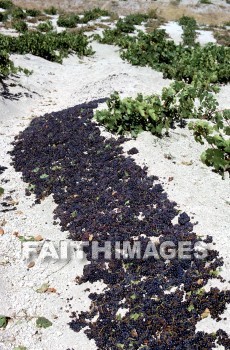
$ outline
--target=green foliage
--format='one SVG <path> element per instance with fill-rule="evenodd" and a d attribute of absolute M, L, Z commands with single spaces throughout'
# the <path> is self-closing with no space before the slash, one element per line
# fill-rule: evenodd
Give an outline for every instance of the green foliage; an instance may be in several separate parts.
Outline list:
<path fill-rule="evenodd" d="M 135 137 L 139 133 L 142 131 L 149 131 L 153 134 L 160 136 L 164 129 L 169 129 L 169 120 L 164 112 L 164 107 L 159 96 L 155 95 L 147 97 L 143 97 L 143 95 L 139 94 L 136 99 L 129 98 L 120 99 L 119 94 L 115 91 L 107 102 L 108 110 L 96 111 L 96 117 L 97 121 L 103 124 L 109 131 L 121 134 L 129 132 Z"/>
<path fill-rule="evenodd" d="M 79 34 L 63 32 L 61 33 L 49 32 L 45 34 L 38 32 L 27 32 L 17 37 L 13 37 L 2 35 L 0 33 L 0 45 L 6 52 L 13 53 L 23 54 L 30 53 L 34 55 L 39 56 L 48 60 L 57 62 L 61 63 L 63 58 L 68 56 L 70 54 L 75 53 L 81 56 L 87 56 L 93 54 L 92 48 L 88 46 L 88 39 L 83 33 L 77 33 Z"/>
<path fill-rule="evenodd" d="M 230 49 L 212 44 L 208 44 L 203 47 L 197 45 L 193 48 L 187 48 L 179 47 L 174 58 L 171 66 L 164 67 L 164 76 L 170 78 L 175 78 L 179 80 L 183 79 L 191 83 L 194 80 L 199 80 L 205 83 L 227 83 L 230 79 L 230 67 L 228 63 L 230 59 Z"/>
<path fill-rule="evenodd" d="M 209 86 L 206 91 L 200 82 L 193 82 L 191 85 L 181 81 L 177 81 L 172 83 L 169 87 L 163 89 L 161 96 L 155 95 L 144 97 L 141 93 L 135 99 L 130 97 L 121 99 L 117 92 L 111 95 L 107 103 L 109 109 L 96 111 L 95 117 L 97 121 L 105 126 L 110 131 L 119 134 L 131 133 L 135 138 L 141 131 L 150 131 L 153 135 L 160 136 L 176 123 L 180 122 L 182 126 L 184 120 L 190 118 L 200 118 L 197 122 L 190 123 L 188 128 L 193 129 L 195 140 L 203 144 L 205 140 L 212 146 L 202 153 L 201 159 L 206 165 L 214 167 L 215 170 L 223 174 L 226 171 L 230 171 L 230 110 L 226 110 L 222 112 L 217 112 L 218 103 L 213 93 L 220 90 L 214 86 Z"/>
<path fill-rule="evenodd" d="M 135 28 L 135 25 L 140 25 L 142 22 L 147 20 L 148 18 L 148 16 L 143 14 L 130 14 L 123 19 L 119 19 L 117 22 L 116 26 L 117 30 L 121 33 L 130 33 L 134 32 Z"/>
<path fill-rule="evenodd" d="M 8 13 L 6 12 L 0 12 L 0 22 L 4 22 L 7 21 L 8 17 Z"/>
<path fill-rule="evenodd" d="M 156 29 L 149 34 L 139 31 L 136 36 L 132 36 L 126 35 L 116 28 L 114 29 L 106 29 L 103 33 L 102 37 L 98 35 L 94 37 L 102 43 L 119 45 L 122 48 L 121 53 L 121 57 L 134 65 L 143 66 L 149 66 L 162 72 L 165 79 L 166 78 L 180 80 L 190 83 L 194 81 L 201 81 L 205 89 L 210 83 L 226 83 L 230 81 L 230 48 L 216 45 L 211 43 L 204 46 L 198 44 L 188 47 L 181 45 L 177 45 L 172 41 L 167 39 L 165 31 L 161 29 Z M 182 19 L 185 20 L 187 16 Z"/>
<path fill-rule="evenodd" d="M 193 47 L 185 47 L 182 45 L 176 45 L 173 41 L 167 40 L 166 34 L 164 30 L 154 30 L 152 33 L 148 34 L 141 32 L 131 41 L 130 40 L 127 49 L 121 52 L 121 57 L 129 61 L 134 65 L 147 66 L 147 65 L 155 69 L 163 72 L 164 78 L 183 80 L 187 82 L 198 81 L 196 80 L 202 81 L 206 86 L 210 83 L 227 83 L 230 79 L 230 67 L 229 63 L 230 59 L 230 49 L 227 47 L 218 46 L 214 44 L 208 44 L 203 47 L 197 44 Z M 115 41 L 119 44 L 118 37 Z"/>
<path fill-rule="evenodd" d="M 94 37 L 94 39 L 101 43 L 106 44 L 113 45 L 111 44 L 117 45 L 122 48 L 125 49 L 127 49 L 128 48 L 130 43 L 136 40 L 135 39 L 135 38 L 119 31 L 116 27 L 115 29 L 105 29 L 103 32 L 103 36 L 98 35 L 100 34 L 95 34 Z"/>
<path fill-rule="evenodd" d="M 14 5 L 12 1 L 10 0 L 0 0 L 0 8 L 5 9 L 12 9 L 10 8 L 14 7 Z"/>
<path fill-rule="evenodd" d="M 49 15 L 56 15 L 58 12 L 58 10 L 53 6 L 50 7 L 44 10 L 45 13 Z"/>
<path fill-rule="evenodd" d="M 9 318 L 6 316 L 0 315 L 0 330 L 2 328 L 6 328 Z"/>
<path fill-rule="evenodd" d="M 152 134 L 160 136 L 164 130 L 168 131 L 169 127 L 174 123 L 189 118 L 204 118 L 212 119 L 217 106 L 217 102 L 211 92 L 203 91 L 202 87 L 198 85 L 187 84 L 183 82 L 173 82 L 168 88 L 164 88 L 161 96 L 155 95 L 144 97 L 140 93 L 135 100 L 129 97 L 122 100 L 117 92 L 113 93 L 107 102 L 108 110 L 96 111 L 96 117 L 97 121 L 103 124 L 110 131 L 120 134 L 128 132 L 135 136 L 142 131 L 150 131 Z M 199 103 L 197 107 L 195 102 L 198 98 Z"/>
<path fill-rule="evenodd" d="M 52 326 L 52 322 L 47 319 L 44 317 L 39 317 L 36 321 L 36 326 L 39 328 L 47 328 L 51 326 Z"/>
<path fill-rule="evenodd" d="M 165 30 L 154 30 L 151 34 L 146 34 L 143 32 L 139 32 L 137 36 L 129 44 L 127 50 L 121 52 L 121 57 L 127 60 L 134 65 L 144 66 L 148 65 L 154 68 L 159 70 L 163 68 L 163 65 L 169 64 L 171 65 L 175 56 L 176 46 L 173 41 L 166 40 L 167 38 Z"/>
<path fill-rule="evenodd" d="M 12 9 L 11 14 L 11 15 L 13 19 L 24 19 L 28 16 L 27 15 L 25 11 L 23 11 L 23 9 L 19 7 L 16 7 Z"/>
<path fill-rule="evenodd" d="M 38 30 L 42 32 L 48 32 L 53 30 L 54 29 L 51 21 L 45 21 L 47 22 L 40 23 L 37 27 Z"/>
<path fill-rule="evenodd" d="M 116 26 L 118 31 L 124 33 L 132 33 L 135 29 L 134 24 L 129 22 L 124 19 L 125 20 L 119 19 L 117 22 Z"/>
<path fill-rule="evenodd" d="M 202 4 L 211 4 L 213 3 L 209 0 L 200 0 L 199 3 Z"/>
<path fill-rule="evenodd" d="M 194 46 L 197 34 L 196 32 L 197 26 L 196 20 L 193 18 L 188 16 L 184 16 L 180 18 L 178 22 L 182 26 L 183 30 L 182 39 L 183 37 L 183 44 L 186 46 Z"/>
<path fill-rule="evenodd" d="M 210 146 L 211 144 L 211 148 L 209 148 L 202 153 L 201 158 L 202 162 L 209 166 L 214 167 L 215 170 L 223 175 L 225 171 L 230 171 L 230 114 L 230 110 L 226 110 L 221 113 L 217 112 L 214 118 L 216 122 L 215 124 L 210 124 L 209 122 L 200 120 L 189 124 L 189 128 L 193 131 L 194 137 L 197 142 L 204 144 L 205 139 Z"/>
<path fill-rule="evenodd" d="M 57 25 L 61 27 L 72 28 L 76 27 L 77 23 L 81 22 L 80 21 L 80 19 L 78 15 L 74 14 L 63 14 L 59 16 L 57 23 Z"/>
<path fill-rule="evenodd" d="M 119 37 L 118 37 L 120 33 L 115 29 L 106 29 L 103 31 L 103 35 L 102 38 L 99 34 L 95 34 L 94 36 L 94 40 L 96 40 L 101 43 L 106 44 L 112 45 L 113 44 L 118 45 L 118 43 Z"/>
<path fill-rule="evenodd" d="M 191 26 L 195 28 L 197 28 L 197 24 L 195 19 L 193 17 L 187 16 L 182 16 L 178 21 L 178 22 L 182 27 L 185 26 Z"/>
<path fill-rule="evenodd" d="M 27 23 L 21 20 L 17 20 L 12 22 L 12 27 L 16 30 L 21 33 L 26 32 L 28 29 L 28 27 Z"/>
<path fill-rule="evenodd" d="M 14 65 L 12 61 L 10 60 L 9 55 L 6 50 L 0 50 L 0 83 L 2 79 L 12 73 L 16 73 L 17 70 Z"/>
<path fill-rule="evenodd" d="M 139 25 L 143 22 L 148 20 L 147 19 L 150 17 L 148 15 L 139 13 L 135 13 L 137 14 L 131 14 L 125 17 L 125 21 L 128 23 L 135 25 Z"/>
<path fill-rule="evenodd" d="M 34 9 L 26 9 L 26 13 L 28 16 L 35 17 L 40 16 L 42 14 L 40 10 Z"/>
<path fill-rule="evenodd" d="M 183 119 L 194 118 L 205 118 L 209 120 L 215 120 L 215 114 L 218 103 L 212 93 L 215 88 L 210 88 L 211 92 L 203 89 L 202 85 L 196 84 L 187 84 L 183 82 L 174 82 L 168 87 L 163 89 L 161 96 L 155 95 L 144 97 L 140 93 L 135 100 L 129 97 L 122 100 L 117 92 L 113 93 L 107 102 L 108 110 L 96 111 L 96 117 L 97 121 L 103 124 L 109 131 L 121 134 L 128 132 L 135 136 L 142 131 L 149 131 L 153 134 L 159 136 L 176 122 L 182 122 Z"/>
<path fill-rule="evenodd" d="M 94 8 L 94 9 L 87 11 L 84 12 L 84 16 L 81 20 L 82 23 L 88 23 L 90 21 L 95 20 L 103 16 L 110 16 L 110 13 L 108 11 L 100 9 L 101 8 Z"/>

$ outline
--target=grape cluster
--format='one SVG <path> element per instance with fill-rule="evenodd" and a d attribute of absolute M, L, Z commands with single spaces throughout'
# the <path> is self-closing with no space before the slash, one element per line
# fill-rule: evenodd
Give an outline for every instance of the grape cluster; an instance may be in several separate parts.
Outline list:
<path fill-rule="evenodd" d="M 8 168 L 4 166 L 3 166 L 0 165 L 0 175 Z"/>
<path fill-rule="evenodd" d="M 159 242 L 172 241 L 177 245 L 179 241 L 191 241 L 193 251 L 195 242 L 202 239 L 196 236 L 189 216 L 185 212 L 179 215 L 177 225 L 171 222 L 178 214 L 176 203 L 169 200 L 162 186 L 157 181 L 157 177 L 147 175 L 147 168 L 138 167 L 130 156 L 125 156 L 122 147 L 125 137 L 107 139 L 101 135 L 98 127 L 92 120 L 94 110 L 104 99 L 83 104 L 58 112 L 47 114 L 32 121 L 28 128 L 21 133 L 14 142 L 13 161 L 16 171 L 22 172 L 23 180 L 29 184 L 27 195 L 33 191 L 36 195 L 36 202 L 40 202 L 44 197 L 52 194 L 57 206 L 54 213 L 54 219 L 59 218 L 63 231 L 68 231 L 71 239 L 91 242 L 96 239 L 101 245 L 105 241 L 117 242 L 127 240 L 133 243 L 137 237 L 141 242 L 141 249 L 144 251 L 150 239 L 155 237 Z M 93 300 L 89 312 L 72 312 L 70 326 L 76 333 L 83 328 L 90 339 L 94 339 L 100 350 L 130 349 L 161 350 L 210 349 L 215 348 L 215 343 L 222 344 L 226 350 L 230 348 L 228 335 L 222 330 L 211 334 L 196 331 L 196 324 L 207 310 L 213 318 L 219 321 L 227 303 L 230 302 L 230 291 L 212 288 L 208 293 L 202 288 L 223 263 L 217 251 L 211 250 L 205 259 L 198 259 L 193 255 L 191 260 L 175 258 L 169 261 L 151 258 L 147 259 L 111 259 L 106 263 L 103 257 L 98 260 L 93 260 L 89 248 L 86 255 L 90 263 L 84 267 L 83 276 L 76 279 L 77 283 L 103 281 L 108 287 L 101 293 L 92 293 L 88 296 Z M 120 314 L 121 308 L 126 309 L 126 315 Z M 128 154 L 135 154 L 137 150 L 133 149 Z M 143 219 L 138 218 L 141 212 Z M 92 319 L 97 315 L 97 321 Z"/>

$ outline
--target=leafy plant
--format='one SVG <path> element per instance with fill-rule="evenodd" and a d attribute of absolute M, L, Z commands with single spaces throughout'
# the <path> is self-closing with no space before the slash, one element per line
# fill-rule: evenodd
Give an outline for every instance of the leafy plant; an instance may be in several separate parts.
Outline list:
<path fill-rule="evenodd" d="M 193 47 L 185 47 L 182 45 L 176 45 L 173 41 L 169 41 L 164 30 L 155 30 L 151 33 L 147 34 L 141 32 L 129 42 L 126 49 L 121 51 L 121 57 L 129 61 L 134 65 L 146 66 L 146 65 L 163 72 L 164 77 L 167 78 L 179 80 L 183 80 L 189 83 L 195 80 L 199 80 L 205 85 L 211 83 L 215 83 L 219 82 L 226 83 L 230 80 L 230 68 L 229 64 L 230 56 L 230 49 L 227 47 L 218 46 L 214 44 L 208 44 L 203 47 L 197 44 Z M 117 37 L 116 42 L 119 46 L 119 41 Z"/>
<path fill-rule="evenodd" d="M 123 134 L 126 132 L 130 132 L 134 136 L 135 136 L 142 131 L 147 130 L 151 131 L 154 134 L 160 135 L 164 126 L 167 127 L 162 117 L 162 105 L 160 100 L 158 96 L 153 96 L 145 98 L 140 93 L 136 99 L 126 98 L 122 100 L 117 92 L 116 92 L 111 95 L 109 100 L 107 102 L 108 110 L 97 111 L 95 116 L 98 122 L 102 123 L 109 131 L 118 133 L 119 134 Z M 159 110 L 157 114 L 153 106 L 157 107 L 157 105 Z"/>
<path fill-rule="evenodd" d="M 56 15 L 58 12 L 58 10 L 53 6 L 50 7 L 44 10 L 45 13 L 49 15 Z"/>
<path fill-rule="evenodd" d="M 0 12 L 0 22 L 4 22 L 7 21 L 8 17 L 8 13 L 6 12 Z"/>
<path fill-rule="evenodd" d="M 57 25 L 61 27 L 72 28 L 76 27 L 77 23 L 81 22 L 80 21 L 80 19 L 78 15 L 74 14 L 63 14 L 59 16 L 57 23 Z"/>
<path fill-rule="evenodd" d="M 5 9 L 12 9 L 10 8 L 14 7 L 14 5 L 12 1 L 10 0 L 0 0 L 0 8 Z"/>
<path fill-rule="evenodd" d="M 8 323 L 9 317 L 2 315 L 0 315 L 0 328 L 6 328 L 6 327 Z"/>
<path fill-rule="evenodd" d="M 209 148 L 202 153 L 201 158 L 202 162 L 209 166 L 213 166 L 215 170 L 223 175 L 225 171 L 230 171 L 230 138 L 229 140 L 230 132 L 230 110 L 226 110 L 221 113 L 220 112 L 216 113 L 215 118 L 215 124 L 210 124 L 209 122 L 200 120 L 189 124 L 189 128 L 193 131 L 194 137 L 197 142 L 204 144 L 205 139 L 210 146 L 211 144 L 211 148 Z"/>
<path fill-rule="evenodd" d="M 200 0 L 199 3 L 202 4 L 211 4 L 213 3 L 209 0 Z"/>
<path fill-rule="evenodd" d="M 178 22 L 182 26 L 183 30 L 182 39 L 183 37 L 183 44 L 187 46 L 193 46 L 195 45 L 195 41 L 197 34 L 196 32 L 197 26 L 196 20 L 193 18 L 188 16 L 184 16 L 180 18 Z"/>
<path fill-rule="evenodd" d="M 125 22 L 135 25 L 140 25 L 142 22 L 147 21 L 148 17 L 149 19 L 149 14 L 147 15 L 148 14 L 134 13 L 136 14 L 131 14 L 125 17 Z"/>
<path fill-rule="evenodd" d="M 15 7 L 11 12 L 11 14 L 12 18 L 17 19 L 25 19 L 27 16 L 26 12 L 21 8 L 19 7 Z"/>
<path fill-rule="evenodd" d="M 81 33 L 76 34 L 72 33 L 63 32 L 61 33 L 49 32 L 45 34 L 38 32 L 27 32 L 17 37 L 13 37 L 2 35 L 0 33 L 0 45 L 5 52 L 22 54 L 30 53 L 44 58 L 51 61 L 55 61 L 61 63 L 63 58 L 68 56 L 69 54 L 74 53 L 78 54 L 80 56 L 93 54 L 92 48 L 88 46 L 89 42 L 87 36 Z M 8 69 L 13 67 L 8 60 L 8 65 L 4 62 L 5 71 L 5 75 L 7 75 L 7 66 Z"/>
<path fill-rule="evenodd" d="M 171 64 L 175 55 L 176 46 L 173 41 L 166 40 L 167 36 L 165 30 L 154 30 L 152 33 L 148 34 L 141 32 L 136 36 L 128 46 L 127 50 L 122 50 L 121 57 L 124 59 L 126 59 L 134 65 L 138 65 L 143 66 L 148 65 L 156 69 L 162 68 L 162 65 Z"/>
<path fill-rule="evenodd" d="M 100 42 L 100 43 L 112 45 L 113 44 L 120 46 L 121 46 L 120 43 L 121 38 L 124 38 L 124 34 L 119 32 L 118 29 L 105 29 L 103 32 L 103 37 L 102 37 L 98 34 L 94 35 L 94 39 Z"/>
<path fill-rule="evenodd" d="M 203 118 L 214 121 L 216 108 L 218 104 L 212 92 L 213 90 L 217 92 L 215 87 L 209 87 L 210 91 L 204 91 L 201 84 L 187 84 L 183 82 L 174 82 L 168 87 L 163 89 L 161 96 L 155 95 L 144 97 L 141 93 L 134 99 L 129 97 L 122 100 L 117 92 L 111 95 L 107 102 L 108 110 L 97 111 L 95 116 L 98 122 L 102 123 L 109 131 L 121 134 L 128 132 L 135 136 L 142 131 L 150 131 L 152 134 L 160 136 L 165 129 L 166 133 L 170 127 L 176 122 L 182 123 L 182 119 L 195 118 Z M 199 103 L 197 106 L 197 99 Z"/>
<path fill-rule="evenodd" d="M 191 26 L 195 28 L 197 28 L 197 24 L 195 19 L 193 17 L 187 16 L 182 16 L 178 21 L 178 22 L 182 27 L 185 26 Z"/>
<path fill-rule="evenodd" d="M 39 317 L 36 321 L 36 326 L 39 328 L 47 328 L 51 326 L 52 326 L 52 322 L 47 319 L 48 318 L 43 317 Z"/>
<path fill-rule="evenodd" d="M 40 23 L 37 27 L 38 30 L 42 32 L 48 32 L 53 30 L 53 28 L 54 30 L 53 25 L 51 21 L 45 21 L 47 22 Z"/>
<path fill-rule="evenodd" d="M 88 23 L 90 21 L 95 20 L 101 17 L 102 16 L 110 16 L 110 13 L 108 11 L 100 9 L 101 8 L 94 8 L 94 9 L 87 11 L 84 12 L 84 15 L 82 19 L 81 18 L 81 23 Z"/>
<path fill-rule="evenodd" d="M 26 22 L 21 20 L 16 20 L 18 21 L 13 21 L 12 23 L 12 27 L 16 30 L 21 33 L 26 32 L 28 30 L 28 26 Z"/>
<path fill-rule="evenodd" d="M 134 24 L 131 22 L 125 20 L 119 19 L 117 22 L 116 26 L 119 32 L 128 33 L 132 33 L 135 29 Z"/>
<path fill-rule="evenodd" d="M 26 9 L 26 13 L 28 16 L 35 17 L 39 16 L 43 13 L 39 10 L 37 9 Z"/>
<path fill-rule="evenodd" d="M 0 50 L 0 83 L 3 79 L 3 78 L 7 76 L 12 73 L 16 73 L 17 70 L 12 61 L 10 60 L 9 55 L 6 50 L 2 50 L 1 52 Z M 1 191 L 0 193 L 1 195 Z"/>

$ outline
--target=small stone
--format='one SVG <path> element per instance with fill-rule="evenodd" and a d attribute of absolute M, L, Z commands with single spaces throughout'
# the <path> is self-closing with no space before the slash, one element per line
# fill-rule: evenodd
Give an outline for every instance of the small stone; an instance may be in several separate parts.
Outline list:
<path fill-rule="evenodd" d="M 208 317 L 210 315 L 210 311 L 207 307 L 201 315 L 202 320 L 203 319 Z"/>
<path fill-rule="evenodd" d="M 43 239 L 44 238 L 40 235 L 38 235 L 34 237 L 34 240 L 37 241 L 42 241 Z"/>
<path fill-rule="evenodd" d="M 28 265 L 27 267 L 30 269 L 31 268 L 35 266 L 35 262 L 33 261 L 31 261 Z"/>

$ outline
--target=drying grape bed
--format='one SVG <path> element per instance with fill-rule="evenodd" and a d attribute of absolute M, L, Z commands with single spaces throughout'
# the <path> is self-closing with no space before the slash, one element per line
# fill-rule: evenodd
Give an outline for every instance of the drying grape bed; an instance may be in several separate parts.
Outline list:
<path fill-rule="evenodd" d="M 96 240 L 100 243 L 140 239 L 144 251 L 150 239 L 154 238 L 160 242 L 173 241 L 176 245 L 180 241 L 192 241 L 194 245 L 197 240 L 201 240 L 193 231 L 193 226 L 187 213 L 179 213 L 175 202 L 170 201 L 156 177 L 147 175 L 147 169 L 137 166 L 131 157 L 123 154 L 122 144 L 125 139 L 105 139 L 97 126 L 92 120 L 94 110 L 102 100 L 98 100 L 34 119 L 26 130 L 21 133 L 15 141 L 12 153 L 15 169 L 22 172 L 23 180 L 30 184 L 25 194 L 35 193 L 37 202 L 52 193 L 57 206 L 53 217 L 60 219 L 62 229 L 70 231 L 70 239 L 88 241 Z M 77 279 L 78 283 L 102 281 L 108 286 L 101 294 L 90 293 L 92 303 L 89 312 L 71 313 L 70 327 L 77 332 L 83 328 L 89 338 L 93 338 L 100 350 L 130 349 L 173 350 L 197 349 L 201 350 L 215 348 L 215 344 L 222 344 L 226 349 L 230 349 L 230 340 L 223 330 L 213 333 L 196 332 L 196 323 L 208 313 L 218 321 L 230 300 L 230 291 L 222 291 L 212 287 L 208 293 L 202 288 L 210 278 L 216 277 L 216 271 L 223 263 L 217 251 L 211 250 L 207 258 L 203 260 L 197 259 L 193 256 L 192 260 L 157 260 L 153 258 L 126 260 L 113 259 L 105 262 L 102 257 L 96 261 L 92 261 L 89 249 L 87 258 L 92 262 L 85 266 L 83 276 Z M 178 216 L 178 224 L 173 224 L 172 219 Z M 119 310 L 123 308 L 127 310 L 124 316 Z M 204 241 L 211 242 L 212 238 L 208 236 Z M 128 153 L 135 154 L 137 150 L 133 149 Z M 77 344 L 73 344 L 73 348 L 77 349 Z"/>

